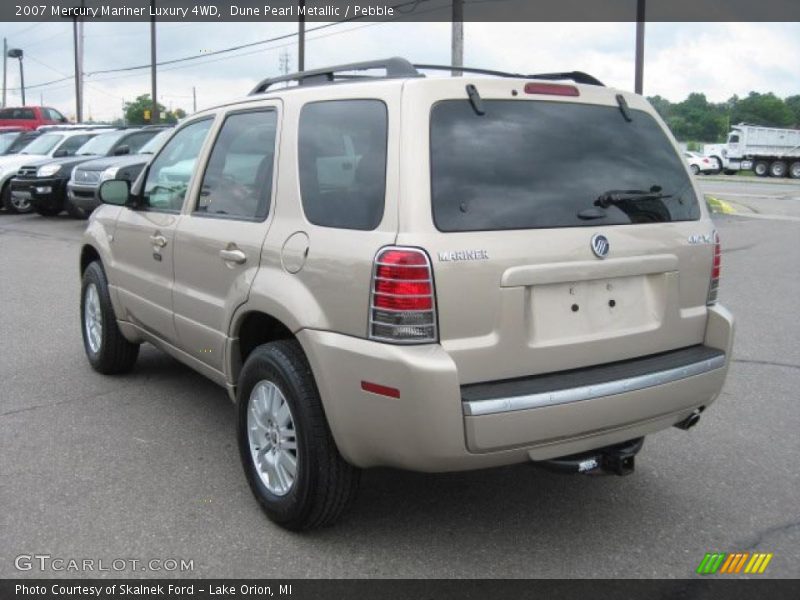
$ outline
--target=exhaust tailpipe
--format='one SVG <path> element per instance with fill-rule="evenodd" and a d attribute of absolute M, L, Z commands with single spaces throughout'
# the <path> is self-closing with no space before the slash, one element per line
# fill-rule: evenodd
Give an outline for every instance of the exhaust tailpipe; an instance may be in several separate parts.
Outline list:
<path fill-rule="evenodd" d="M 699 422 L 702 410 L 703 409 L 695 409 L 689 416 L 675 424 L 674 427 L 684 430 L 688 430 L 694 426 Z"/>

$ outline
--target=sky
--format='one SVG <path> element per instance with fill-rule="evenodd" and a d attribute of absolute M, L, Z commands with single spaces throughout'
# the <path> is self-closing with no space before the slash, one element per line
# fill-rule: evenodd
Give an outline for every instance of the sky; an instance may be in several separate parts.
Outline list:
<path fill-rule="evenodd" d="M 691 92 L 704 92 L 710 101 L 723 101 L 735 94 L 742 96 L 751 91 L 772 92 L 783 98 L 800 92 L 800 48 L 800 23 L 647 23 L 646 32 L 644 94 L 659 95 L 677 103 Z M 246 95 L 259 80 L 279 74 L 281 53 L 288 52 L 291 71 L 297 68 L 297 43 L 294 37 L 217 56 L 204 56 L 208 52 L 297 32 L 295 23 L 201 23 L 175 22 L 157 24 L 157 52 L 159 61 L 198 55 L 198 60 L 158 68 L 158 100 L 168 108 L 193 109 L 192 91 L 195 87 L 198 110 Z M 592 74 L 608 85 L 627 90 L 633 90 L 635 23 L 469 23 L 464 24 L 465 65 L 518 72 L 581 70 Z M 95 72 L 150 63 L 150 23 L 85 23 L 85 65 L 84 116 L 109 121 L 122 115 L 123 102 L 150 91 L 150 69 L 101 74 Z M 307 33 L 306 68 L 399 55 L 416 62 L 450 64 L 450 23 L 380 23 L 350 22 Z M 27 103 L 53 106 L 72 118 L 75 114 L 74 82 L 68 80 L 35 88 L 39 84 L 74 75 L 72 23 L 66 22 L 0 23 L 0 37 L 7 37 L 9 46 L 23 48 Z M 8 59 L 8 105 L 20 104 L 18 62 Z M 322 24 L 308 23 L 309 30 Z"/>

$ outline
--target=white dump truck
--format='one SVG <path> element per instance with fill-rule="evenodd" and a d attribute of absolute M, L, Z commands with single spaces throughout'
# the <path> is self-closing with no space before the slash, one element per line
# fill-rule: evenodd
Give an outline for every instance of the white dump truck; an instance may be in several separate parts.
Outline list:
<path fill-rule="evenodd" d="M 730 171 L 751 170 L 758 176 L 786 177 L 787 175 L 800 180 L 800 130 L 764 127 L 741 123 L 731 128 L 726 144 L 727 156 L 721 157 L 720 166 Z"/>

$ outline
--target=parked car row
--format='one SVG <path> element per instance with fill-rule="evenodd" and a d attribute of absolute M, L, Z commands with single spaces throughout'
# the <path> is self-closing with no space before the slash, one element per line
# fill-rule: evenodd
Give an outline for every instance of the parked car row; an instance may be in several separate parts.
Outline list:
<path fill-rule="evenodd" d="M 47 216 L 54 216 L 65 210 L 75 218 L 86 218 L 99 203 L 94 190 L 102 181 L 115 177 L 133 181 L 152 153 L 159 148 L 168 132 L 168 127 L 154 126 L 121 129 L 76 127 L 67 126 L 37 131 L 0 132 L 0 194 L 3 206 L 8 212 L 19 213 L 35 212 Z M 76 174 L 78 178 L 71 187 L 70 182 Z"/>

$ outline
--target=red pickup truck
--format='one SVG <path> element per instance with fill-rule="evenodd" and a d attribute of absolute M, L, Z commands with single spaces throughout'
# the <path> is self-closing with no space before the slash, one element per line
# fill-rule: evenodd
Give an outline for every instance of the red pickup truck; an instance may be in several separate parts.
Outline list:
<path fill-rule="evenodd" d="M 60 112 L 52 108 L 40 106 L 25 106 L 23 107 L 9 107 L 0 109 L 0 127 L 7 126 L 11 126 L 18 127 L 30 130 L 34 130 L 43 125 L 55 125 L 69 122 Z"/>

